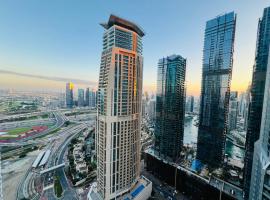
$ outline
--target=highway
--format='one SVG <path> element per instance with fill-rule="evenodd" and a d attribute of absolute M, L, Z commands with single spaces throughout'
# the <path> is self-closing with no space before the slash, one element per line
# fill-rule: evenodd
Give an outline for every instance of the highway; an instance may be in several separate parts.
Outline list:
<path fill-rule="evenodd" d="M 27 198 L 31 197 L 32 198 L 38 198 L 39 195 L 35 189 L 34 182 L 34 180 L 38 178 L 39 175 L 35 172 L 31 171 L 31 167 L 26 173 L 24 178 L 21 181 L 17 189 L 17 199 Z M 23 141 L 19 141 L 16 145 L 24 145 L 22 144 L 29 145 L 26 147 L 30 148 L 39 143 L 47 144 L 46 148 L 51 148 L 54 144 L 56 139 L 57 139 L 62 136 L 62 134 L 66 132 L 64 131 L 59 131 L 59 133 L 55 133 L 55 134 L 48 138 L 41 138 L 39 139 L 34 137 L 28 137 L 27 140 Z M 39 136 L 48 134 L 51 131 L 55 130 L 63 126 L 64 122 L 68 119 L 65 116 L 58 112 L 56 112 L 52 114 L 54 114 L 56 121 L 56 122 L 55 126 L 50 129 L 47 130 L 38 135 L 38 138 Z M 23 147 L 8 152 L 2 155 L 6 156 L 15 155 L 25 150 L 25 148 Z M 71 127 L 67 127 L 66 130 L 73 130 L 69 128 Z M 32 140 L 28 140 L 31 139 L 32 138 Z"/>
<path fill-rule="evenodd" d="M 38 144 L 46 145 L 43 150 L 51 149 L 51 153 L 48 161 L 46 165 L 42 168 L 34 169 L 30 168 L 20 182 L 17 189 L 17 195 L 16 199 L 19 200 L 24 198 L 33 199 L 45 199 L 54 200 L 60 198 L 56 198 L 53 187 L 55 174 L 59 177 L 60 182 L 63 189 L 62 197 L 59 199 L 78 199 L 76 192 L 65 175 L 64 168 L 60 168 L 54 171 L 52 171 L 41 176 L 40 174 L 39 174 L 41 170 L 47 169 L 59 164 L 65 163 L 65 153 L 71 140 L 84 130 L 88 128 L 95 123 L 95 120 L 91 120 L 92 123 L 80 121 L 75 124 L 72 124 L 64 128 L 53 134 L 46 135 L 52 131 L 58 129 L 63 126 L 65 122 L 69 120 L 65 115 L 58 111 L 57 112 L 53 112 L 56 122 L 55 126 L 37 135 L 19 141 L 14 145 L 22 147 L 9 152 L 10 156 L 15 155 L 21 152 L 26 148 L 30 148 Z M 42 136 L 46 136 L 47 137 L 38 138 Z"/>
<path fill-rule="evenodd" d="M 65 174 L 64 169 L 65 168 L 61 168 L 56 170 L 55 175 L 54 173 L 50 173 L 46 175 L 45 176 L 43 185 L 45 186 L 43 187 L 47 187 L 49 188 L 43 192 L 42 198 L 50 200 L 54 200 L 56 199 L 52 185 L 52 181 L 54 177 L 54 175 L 59 176 L 61 185 L 63 190 L 63 194 L 61 199 L 78 199 L 75 191 L 70 184 Z M 86 129 L 88 125 L 87 125 L 83 123 L 78 125 L 71 129 L 67 130 L 65 134 L 63 134 L 67 137 L 63 137 L 62 141 L 58 141 L 55 147 L 56 150 L 52 155 L 49 161 L 49 166 L 47 166 L 47 168 L 64 163 L 64 156 L 69 144 L 71 140 L 79 134 L 82 130 Z"/>
<path fill-rule="evenodd" d="M 26 138 L 24 138 L 13 143 L 0 143 L 0 146 L 22 146 L 31 144 L 35 144 L 38 143 L 39 140 L 34 141 L 34 139 L 38 139 L 38 138 L 46 135 L 53 131 L 57 130 L 58 129 L 63 126 L 63 125 L 67 119 L 62 113 L 58 112 L 53 112 L 53 114 L 55 118 L 56 122 L 55 125 L 48 129 L 42 132 Z"/>

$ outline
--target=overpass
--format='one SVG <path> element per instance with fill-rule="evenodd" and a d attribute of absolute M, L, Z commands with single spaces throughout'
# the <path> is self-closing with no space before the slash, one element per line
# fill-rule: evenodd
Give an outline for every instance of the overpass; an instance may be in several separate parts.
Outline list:
<path fill-rule="evenodd" d="M 40 172 L 41 176 L 42 175 L 55 170 L 61 168 L 65 166 L 65 163 L 64 163 L 57 165 L 41 171 Z"/>

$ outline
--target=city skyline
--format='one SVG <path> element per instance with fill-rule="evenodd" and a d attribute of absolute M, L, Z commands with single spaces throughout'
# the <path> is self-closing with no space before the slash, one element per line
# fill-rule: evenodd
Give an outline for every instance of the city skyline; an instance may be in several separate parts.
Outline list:
<path fill-rule="evenodd" d="M 18 1 L 18 4 L 2 3 L 0 24 L 3 30 L 0 34 L 0 39 L 5 42 L 0 49 L 0 70 L 8 70 L 12 72 L 30 74 L 36 76 L 45 75 L 51 77 L 57 77 L 79 79 L 97 84 L 100 50 L 99 44 L 102 40 L 98 37 L 103 31 L 97 24 L 105 19 L 108 14 L 112 12 L 142 25 L 149 36 L 144 41 L 144 89 L 151 92 L 155 90 L 156 75 L 155 68 L 158 58 L 175 53 L 180 54 L 188 60 L 187 77 L 187 93 L 198 96 L 200 92 L 201 72 L 203 37 L 203 32 L 205 21 L 225 12 L 235 11 L 237 15 L 236 39 L 234 61 L 234 68 L 232 78 L 232 90 L 245 91 L 251 79 L 252 67 L 254 63 L 257 23 L 263 9 L 268 3 L 264 1 L 255 2 L 237 1 L 227 5 L 227 1 L 216 2 L 212 1 L 200 2 L 195 5 L 189 2 L 185 6 L 185 10 L 181 9 L 181 2 L 176 2 L 168 5 L 164 3 L 154 4 L 145 1 L 141 9 L 130 9 L 135 7 L 123 2 L 118 8 L 110 1 L 107 6 L 96 1 L 92 4 L 84 2 L 73 7 L 68 3 L 64 5 L 65 12 L 61 11 L 62 3 L 37 4 L 30 1 L 22 3 Z M 35 77 L 28 77 L 16 74 L 8 74 L 1 71 L 0 76 L 0 84 L 2 88 L 55 89 L 64 91 L 64 82 L 52 80 L 46 80 Z M 153 17 L 163 10 L 174 10 L 180 7 L 179 12 L 163 13 L 162 17 L 155 21 Z M 5 11 L 11 9 L 17 12 L 14 16 Z M 91 12 L 96 5 L 101 12 Z M 52 7 L 60 12 L 48 12 Z M 190 10 L 198 11 L 191 15 L 187 15 Z M 173 24 L 170 20 L 174 18 L 178 19 Z M 150 7 L 152 15 L 147 15 Z M 212 9 L 207 9 L 210 2 Z M 79 9 L 82 14 L 77 16 Z M 151 26 L 154 21 L 155 26 Z M 33 19 L 34 14 L 36 19 Z"/>
<path fill-rule="evenodd" d="M 83 1 L 75 3 L 69 0 L 38 2 L 34 0 L 18 1 L 16 5 L 6 2 L 0 3 L 0 39 L 2 43 L 0 47 L 0 159 L 0 199 L 34 199 L 67 200 L 72 199 L 95 200 L 186 200 L 190 199 L 225 200 L 259 200 L 270 199 L 270 5 L 261 0 L 255 3 L 251 0 L 231 0 L 186 2 L 179 0 L 172 0 L 168 3 L 154 0 L 129 2 L 117 2 L 110 0 L 106 3 Z"/>

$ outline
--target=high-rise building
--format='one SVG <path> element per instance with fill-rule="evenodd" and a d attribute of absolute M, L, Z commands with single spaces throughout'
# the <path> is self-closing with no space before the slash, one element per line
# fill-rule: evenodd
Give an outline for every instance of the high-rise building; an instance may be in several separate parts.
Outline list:
<path fill-rule="evenodd" d="M 142 117 L 145 117 L 147 112 L 146 109 L 147 111 L 147 102 L 145 96 L 143 96 L 142 101 Z"/>
<path fill-rule="evenodd" d="M 96 106 L 96 93 L 93 89 L 92 91 L 89 91 L 89 106 L 93 108 L 97 107 Z"/>
<path fill-rule="evenodd" d="M 259 138 L 261 124 L 262 108 L 264 96 L 264 92 L 266 72 L 268 60 L 270 39 L 270 7 L 264 9 L 263 16 L 259 21 L 258 25 L 257 38 L 256 50 L 254 67 L 253 68 L 253 72 L 251 88 L 251 99 L 248 120 L 248 125 L 246 139 L 244 166 L 244 185 L 245 199 L 248 199 L 250 184 L 254 148 L 254 144 Z"/>
<path fill-rule="evenodd" d="M 160 59 L 158 63 L 157 93 L 156 100 L 156 114 L 155 147 L 162 156 L 175 160 L 179 157 L 180 153 L 183 143 L 184 123 L 185 107 L 185 81 L 186 63 L 186 59 L 178 55 L 174 55 L 164 58 Z"/>
<path fill-rule="evenodd" d="M 83 107 L 85 105 L 84 94 L 84 89 L 78 89 L 78 105 L 79 107 Z"/>
<path fill-rule="evenodd" d="M 253 162 L 252 168 L 252 172 L 250 184 L 250 188 L 249 199 L 252 200 L 263 200 L 270 199 L 270 137 L 269 133 L 270 129 L 270 99 L 270 63 L 268 66 L 266 77 L 265 89 L 262 114 L 261 122 L 261 126 L 259 140 L 255 142 Z"/>
<path fill-rule="evenodd" d="M 143 69 L 142 44 L 142 38 L 145 34 L 140 27 L 133 23 L 117 16 L 111 15 L 108 22 L 101 24 L 105 29 L 103 40 L 103 49 L 101 59 L 98 90 L 96 136 L 97 170 L 97 185 L 92 187 L 89 195 L 89 199 L 103 199 L 107 200 L 116 199 L 137 199 L 138 194 L 143 199 L 148 199 L 151 194 L 152 185 L 147 179 L 140 177 L 140 142 L 141 120 L 142 81 Z"/>
<path fill-rule="evenodd" d="M 72 108 L 74 104 L 73 98 L 73 94 L 74 84 L 71 82 L 67 83 L 66 84 L 66 107 L 68 108 Z"/>
<path fill-rule="evenodd" d="M 230 13 L 219 16 L 211 20 L 206 23 L 203 54 L 202 84 L 201 89 L 200 115 L 198 131 L 197 154 L 197 159 L 206 164 L 212 168 L 219 167 L 223 162 L 224 156 L 225 142 L 227 130 L 227 121 L 230 92 L 230 86 L 233 62 L 234 40 L 235 36 L 236 16 L 235 12 L 230 12 Z"/>
<path fill-rule="evenodd" d="M 190 96 L 190 110 L 188 110 L 192 113 L 194 110 L 194 96 Z"/>
<path fill-rule="evenodd" d="M 245 100 L 246 94 L 245 92 L 244 92 L 240 94 L 239 97 L 238 113 L 238 116 L 244 118 L 245 103 L 247 102 L 245 102 L 246 98 Z"/>
<path fill-rule="evenodd" d="M 145 92 L 144 95 L 146 99 L 146 103 L 147 102 L 151 99 L 149 99 L 149 95 L 148 92 Z"/>
<path fill-rule="evenodd" d="M 89 98 L 90 96 L 90 92 L 89 88 L 86 88 L 85 95 L 85 106 L 89 106 L 90 104 Z"/>
<path fill-rule="evenodd" d="M 228 131 L 231 131 L 236 129 L 237 128 L 237 124 L 238 108 L 238 101 L 237 96 L 238 98 L 238 93 L 236 92 L 231 92 L 230 97 L 229 105 L 228 122 Z"/>
<path fill-rule="evenodd" d="M 244 130 L 247 131 L 248 123 L 248 116 L 250 104 L 251 98 L 250 87 L 251 87 L 249 84 L 248 88 L 245 93 L 244 109 L 243 113 L 244 121 Z"/>
<path fill-rule="evenodd" d="M 194 96 L 188 96 L 186 99 L 186 105 L 185 112 L 188 113 L 192 113 L 194 110 Z"/>
<path fill-rule="evenodd" d="M 152 98 L 153 99 L 150 99 L 147 105 L 147 113 L 149 117 L 150 121 L 155 122 L 156 114 L 156 100 Z"/>

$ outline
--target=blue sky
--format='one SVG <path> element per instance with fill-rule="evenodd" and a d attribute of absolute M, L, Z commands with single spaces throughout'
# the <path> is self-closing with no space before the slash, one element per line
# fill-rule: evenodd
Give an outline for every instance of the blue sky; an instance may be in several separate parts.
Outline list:
<path fill-rule="evenodd" d="M 146 32 L 143 42 L 144 50 L 144 85 L 149 90 L 155 90 L 157 61 L 161 57 L 173 54 L 179 54 L 188 59 L 187 72 L 187 78 L 188 94 L 198 94 L 200 90 L 202 55 L 205 22 L 208 20 L 226 12 L 235 11 L 237 15 L 237 21 L 232 89 L 243 90 L 251 79 L 252 66 L 254 62 L 255 47 L 258 18 L 262 16 L 264 7 L 270 6 L 269 0 L 193 0 L 188 1 L 180 0 L 143 0 L 139 1 L 109 0 L 103 1 L 99 0 L 82 0 L 78 1 L 72 0 L 48 0 L 44 1 L 30 0 L 0 1 L 0 70 L 6 70 L 21 73 L 87 80 L 97 82 L 99 70 L 103 29 L 98 23 L 106 21 L 111 13 L 115 14 L 133 21 L 140 25 Z M 23 84 L 23 80 L 14 75 L 4 74 L 0 73 L 0 85 L 7 87 L 16 87 L 16 79 L 19 85 Z M 31 81 L 28 76 L 28 81 L 24 83 L 34 87 L 36 81 L 43 81 L 38 79 Z"/>

